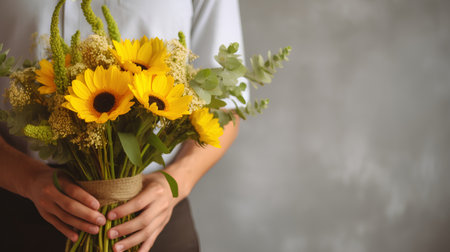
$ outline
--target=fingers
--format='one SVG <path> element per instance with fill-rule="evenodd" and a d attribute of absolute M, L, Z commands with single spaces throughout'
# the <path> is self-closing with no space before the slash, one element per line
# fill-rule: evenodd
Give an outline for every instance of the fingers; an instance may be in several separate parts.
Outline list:
<path fill-rule="evenodd" d="M 87 232 L 93 234 L 97 234 L 99 230 L 99 227 L 95 225 L 86 222 L 80 219 L 75 217 L 59 207 L 56 204 L 52 212 L 60 220 L 66 224 L 71 226 L 79 230 Z"/>
<path fill-rule="evenodd" d="M 115 252 L 124 251 L 133 247 L 139 244 L 144 243 L 139 251 L 148 251 L 153 244 L 157 237 L 160 233 L 167 222 L 168 218 L 166 217 L 160 216 L 157 218 L 151 224 L 145 228 L 127 238 L 122 240 L 115 244 L 113 248 Z M 147 248 L 147 250 L 144 249 Z"/>
<path fill-rule="evenodd" d="M 150 250 L 154 243 L 158 235 L 162 230 L 155 232 L 155 235 L 151 237 L 143 243 L 142 244 L 138 251 L 139 252 L 148 252 Z"/>
<path fill-rule="evenodd" d="M 108 213 L 108 219 L 112 220 L 123 217 L 130 214 L 140 211 L 146 207 L 151 201 L 151 199 L 148 199 L 142 195 L 144 194 L 142 193 L 137 196 L 128 202 L 115 208 Z"/>
<path fill-rule="evenodd" d="M 46 213 L 41 213 L 41 216 L 48 222 L 52 225 L 59 231 L 62 233 L 68 238 L 74 242 L 76 242 L 78 239 L 78 234 L 75 232 L 65 224 L 62 222 L 56 217 L 50 214 Z"/>
<path fill-rule="evenodd" d="M 63 177 L 59 181 L 64 193 L 61 193 L 54 185 L 52 179 L 53 170 L 48 170 L 38 175 L 34 181 L 28 197 L 32 200 L 42 217 L 70 239 L 76 241 L 79 236 L 71 229 L 74 228 L 93 234 L 97 234 L 100 226 L 106 224 L 106 219 L 101 213 L 97 211 L 99 204 L 97 200 L 68 179 Z"/>
<path fill-rule="evenodd" d="M 165 188 L 159 184 L 155 184 L 148 187 L 134 198 L 128 202 L 124 204 L 119 206 L 108 213 L 108 219 L 112 220 L 123 217 L 130 214 L 140 211 L 147 207 L 153 201 L 159 197 L 165 192 Z"/>
<path fill-rule="evenodd" d="M 64 185 L 64 191 L 69 197 L 66 196 L 58 192 L 58 197 L 55 203 L 61 208 L 72 215 L 77 217 L 90 223 L 101 226 L 106 223 L 106 218 L 99 212 L 88 207 L 76 200 L 81 199 L 85 201 L 90 201 L 92 196 L 76 185 L 69 182 Z M 95 198 L 94 201 L 98 202 Z M 66 192 L 66 187 L 68 191 Z"/>
<path fill-rule="evenodd" d="M 127 235 L 138 231 L 143 229 L 152 224 L 158 217 L 165 209 L 157 209 L 153 208 L 149 208 L 142 212 L 140 215 L 133 219 L 110 229 L 108 233 L 110 240 L 118 237 Z"/>
<path fill-rule="evenodd" d="M 99 226 L 104 225 L 106 221 L 105 217 L 99 212 L 77 201 L 79 198 L 85 201 L 91 201 L 91 196 L 86 192 L 71 182 L 65 179 L 61 180 L 64 191 L 67 195 L 65 195 L 60 192 L 52 185 L 45 189 L 46 193 L 49 197 L 44 197 L 44 200 L 41 200 L 41 207 L 50 214 L 56 216 L 59 220 L 67 225 L 71 226 L 83 231 L 93 234 L 97 234 L 99 230 Z"/>
<path fill-rule="evenodd" d="M 111 239 L 127 236 L 125 239 L 121 240 L 114 245 L 114 251 L 124 251 L 142 243 L 140 251 L 148 251 L 153 244 L 156 238 L 170 219 L 175 202 L 173 198 L 169 187 L 167 184 L 163 175 L 158 173 L 147 177 L 147 182 L 144 181 L 144 190 L 128 202 L 115 208 L 108 213 L 108 219 L 114 220 L 136 212 L 142 211 L 137 217 L 120 225 L 111 228 L 108 232 L 108 237 Z"/>
<path fill-rule="evenodd" d="M 68 196 L 78 201 L 84 205 L 93 209 L 94 210 L 98 210 L 100 206 L 100 204 L 98 200 L 80 187 L 66 179 L 61 179 L 60 182 L 62 184 L 63 190 Z"/>

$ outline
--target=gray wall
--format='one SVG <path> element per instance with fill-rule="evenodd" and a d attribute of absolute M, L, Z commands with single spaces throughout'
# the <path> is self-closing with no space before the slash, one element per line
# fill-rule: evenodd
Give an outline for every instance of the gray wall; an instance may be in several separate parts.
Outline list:
<path fill-rule="evenodd" d="M 192 194 L 193 209 L 203 251 L 209 252 L 248 251 L 288 252 L 299 251 L 367 252 L 384 251 L 450 251 L 450 98 L 450 1 L 444 0 L 241 0 L 241 11 L 247 56 L 290 45 L 294 50 L 285 68 L 280 70 L 273 84 L 253 93 L 253 97 L 269 97 L 272 103 L 263 115 L 244 122 L 238 139 L 230 151 L 199 183 Z"/>

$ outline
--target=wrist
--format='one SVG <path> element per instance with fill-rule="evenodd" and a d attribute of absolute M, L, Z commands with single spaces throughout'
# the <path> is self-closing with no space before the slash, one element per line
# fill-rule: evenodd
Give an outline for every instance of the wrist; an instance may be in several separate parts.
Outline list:
<path fill-rule="evenodd" d="M 34 186 L 36 179 L 41 176 L 44 172 L 49 174 L 46 176 L 51 176 L 51 175 L 53 168 L 51 168 L 40 162 L 40 161 L 29 158 L 30 159 L 23 163 L 25 164 L 24 165 L 32 168 L 25 170 L 27 171 L 24 175 L 24 176 L 23 180 L 19 180 L 17 186 L 17 192 L 22 196 L 29 199 L 35 189 Z"/>
<path fill-rule="evenodd" d="M 164 171 L 174 178 L 177 183 L 178 189 L 178 194 L 177 201 L 180 201 L 188 197 L 192 190 L 195 183 L 192 177 L 187 174 L 186 175 L 186 170 L 181 167 L 179 167 L 175 164 L 171 164 L 164 169 Z"/>

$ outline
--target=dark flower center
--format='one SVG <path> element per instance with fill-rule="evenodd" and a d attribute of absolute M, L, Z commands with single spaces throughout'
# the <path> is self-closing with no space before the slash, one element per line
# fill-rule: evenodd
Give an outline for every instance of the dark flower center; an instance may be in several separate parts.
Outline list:
<path fill-rule="evenodd" d="M 106 112 L 108 112 L 114 107 L 115 103 L 115 96 L 107 92 L 104 92 L 99 94 L 94 98 L 93 106 L 95 110 L 101 113 Z"/>
<path fill-rule="evenodd" d="M 148 70 L 148 67 L 142 64 L 135 62 L 134 63 L 134 64 L 141 67 L 141 70 Z"/>
<path fill-rule="evenodd" d="M 156 104 L 158 108 L 158 110 L 163 110 L 165 109 L 165 105 L 163 101 L 158 98 L 153 96 L 149 96 L 149 105 L 152 105 L 153 103 L 157 103 Z"/>

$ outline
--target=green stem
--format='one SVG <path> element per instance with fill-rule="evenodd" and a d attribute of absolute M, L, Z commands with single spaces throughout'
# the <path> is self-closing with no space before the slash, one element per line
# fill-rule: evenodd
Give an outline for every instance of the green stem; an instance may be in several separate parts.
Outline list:
<path fill-rule="evenodd" d="M 70 252 L 75 252 L 78 248 L 82 240 L 86 234 L 85 232 L 81 232 L 78 239 L 74 244 L 71 249 Z"/>
<path fill-rule="evenodd" d="M 141 158 L 143 158 L 145 153 L 148 149 L 150 146 L 150 145 L 148 142 L 144 147 L 141 153 Z"/>
<path fill-rule="evenodd" d="M 101 226 L 99 230 L 98 237 L 98 241 L 99 251 L 106 251 L 108 250 L 104 250 L 104 240 L 107 240 L 106 233 L 105 231 L 104 231 L 106 227 L 105 226 Z M 108 206 L 104 206 L 102 207 L 101 208 L 101 212 L 105 217 L 106 215 L 108 210 Z"/>
<path fill-rule="evenodd" d="M 111 123 L 112 122 L 108 121 L 106 126 L 108 138 L 109 154 L 110 164 L 109 168 L 110 174 L 112 179 L 115 179 L 114 158 L 114 154 L 112 136 L 112 128 Z"/>
<path fill-rule="evenodd" d="M 69 239 L 67 239 L 65 248 L 65 252 L 68 252 L 70 250 L 70 246 L 72 243 L 73 242 Z"/>
<path fill-rule="evenodd" d="M 107 237 L 107 233 L 110 228 L 111 228 L 111 220 L 107 220 L 105 225 L 105 229 L 104 234 L 105 234 L 104 245 L 104 251 L 109 251 L 109 242 L 110 242 L 108 238 Z"/>
<path fill-rule="evenodd" d="M 102 171 L 102 178 L 106 180 L 107 179 L 108 179 L 107 169 L 108 165 L 108 160 L 107 149 L 107 145 L 108 144 L 104 145 L 102 149 L 103 149 L 103 157 L 104 163 L 103 161 L 104 165 L 101 167 Z"/>
<path fill-rule="evenodd" d="M 89 175 L 86 170 L 84 166 L 81 161 L 77 155 L 75 151 L 74 151 L 70 148 L 69 148 L 71 152 L 73 157 L 74 157 L 77 162 L 79 166 L 79 167 L 85 176 L 87 180 L 92 180 L 92 176 Z"/>
<path fill-rule="evenodd" d="M 123 178 L 125 174 L 125 171 L 127 167 L 128 162 L 128 158 L 126 155 L 125 158 L 122 168 L 122 169 L 120 173 L 120 178 Z"/>
<path fill-rule="evenodd" d="M 89 234 L 86 239 L 84 252 L 89 252 L 89 248 L 91 247 L 90 240 L 91 236 Z"/>
<path fill-rule="evenodd" d="M 101 149 L 97 151 L 98 155 L 99 164 L 98 171 L 99 174 L 98 179 L 101 179 L 102 177 L 102 167 L 104 167 L 105 166 L 104 159 L 102 155 L 102 151 Z"/>
<path fill-rule="evenodd" d="M 132 172 L 131 176 L 135 176 L 136 174 L 136 167 L 134 164 L 132 168 Z"/>

